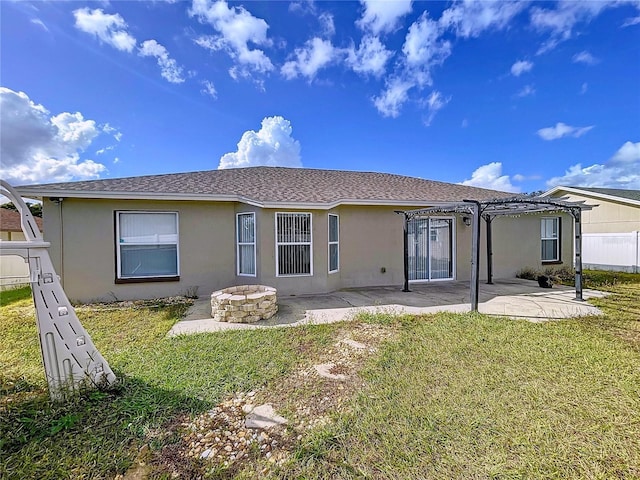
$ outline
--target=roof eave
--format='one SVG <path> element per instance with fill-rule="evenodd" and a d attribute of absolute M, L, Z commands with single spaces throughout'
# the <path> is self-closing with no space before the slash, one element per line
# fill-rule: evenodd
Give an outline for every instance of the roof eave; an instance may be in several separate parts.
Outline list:
<path fill-rule="evenodd" d="M 607 200 L 623 203 L 635 206 L 640 206 L 640 201 L 618 196 L 610 195 L 572 187 L 568 187 L 556 186 L 540 195 L 542 197 L 551 196 L 558 192 L 565 192 Z"/>
<path fill-rule="evenodd" d="M 389 199 L 340 199 L 329 202 L 322 202 L 264 201 L 256 200 L 240 195 L 227 195 L 168 193 L 129 192 L 87 191 L 63 190 L 52 190 L 32 189 L 28 187 L 17 187 L 17 192 L 22 196 L 42 200 L 46 198 L 67 198 L 90 199 L 123 200 L 179 201 L 233 202 L 238 202 L 262 208 L 270 208 L 327 210 L 342 205 L 385 206 L 397 206 L 406 207 L 424 205 L 444 205 L 452 202 L 420 199 L 401 200 Z"/>

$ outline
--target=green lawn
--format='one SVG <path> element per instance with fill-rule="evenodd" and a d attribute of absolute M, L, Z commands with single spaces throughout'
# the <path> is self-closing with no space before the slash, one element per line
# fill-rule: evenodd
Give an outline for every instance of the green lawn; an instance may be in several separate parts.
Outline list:
<path fill-rule="evenodd" d="M 47 401 L 31 300 L 2 296 L 0 335 L 0 478 L 112 478 L 131 467 L 140 446 L 147 442 L 155 452 L 168 443 L 179 445 L 175 423 L 181 415 L 195 415 L 206 411 L 233 392 L 257 389 L 280 391 L 291 375 L 332 350 L 338 331 L 343 335 L 364 322 L 391 328 L 395 334 L 385 339 L 360 371 L 361 385 L 332 411 L 330 424 L 310 430 L 296 441 L 290 461 L 279 469 L 265 473 L 273 478 L 640 478 L 640 275 L 626 277 L 624 283 L 599 273 L 600 285 L 614 294 L 595 303 L 606 312 L 604 316 L 538 324 L 476 315 L 442 314 L 420 317 L 362 316 L 359 323 L 304 328 L 219 333 L 169 339 L 163 336 L 186 308 L 186 304 L 77 308 L 79 317 L 122 381 L 117 391 L 89 393 L 72 404 L 52 405 Z M 208 469 L 200 465 L 209 478 L 253 478 L 249 468 Z M 291 398 L 314 398 L 313 386 L 304 391 L 291 392 Z M 169 473 L 158 468 L 155 476 L 168 477 Z"/>

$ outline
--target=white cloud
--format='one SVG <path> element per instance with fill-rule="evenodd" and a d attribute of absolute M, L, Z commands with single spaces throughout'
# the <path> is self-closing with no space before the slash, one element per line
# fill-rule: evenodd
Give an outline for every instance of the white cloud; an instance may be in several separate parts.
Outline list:
<path fill-rule="evenodd" d="M 139 55 L 145 57 L 151 56 L 156 58 L 161 71 L 161 76 L 171 83 L 182 83 L 186 80 L 183 75 L 183 68 L 177 64 L 175 60 L 170 57 L 166 48 L 155 40 L 148 40 L 143 42 L 139 50 Z"/>
<path fill-rule="evenodd" d="M 640 16 L 635 16 L 637 17 L 631 17 L 626 19 L 624 23 L 622 24 L 622 28 L 624 28 L 635 25 L 640 24 Z"/>
<path fill-rule="evenodd" d="M 638 164 L 640 161 L 640 142 L 632 143 L 634 142 L 627 141 L 614 155 L 611 159 L 611 162 L 617 164 Z M 636 172 L 640 175 L 640 169 Z"/>
<path fill-rule="evenodd" d="M 558 122 L 555 127 L 548 127 L 537 130 L 537 133 L 541 138 L 548 141 L 566 137 L 572 137 L 577 138 L 583 135 L 592 129 L 595 126 L 577 127 L 567 125 L 561 122 Z"/>
<path fill-rule="evenodd" d="M 479 36 L 484 30 L 491 29 L 502 29 L 506 27 L 513 17 L 527 7 L 527 2 L 522 1 L 512 2 L 501 0 L 485 0 L 479 1 L 465 0 L 452 4 L 454 5 L 444 11 L 439 21 L 442 28 L 447 29 L 451 29 L 459 36 L 466 38 Z"/>
<path fill-rule="evenodd" d="M 314 0 L 298 0 L 290 2 L 288 8 L 289 12 L 298 13 L 303 15 L 306 14 L 316 14 L 317 10 Z"/>
<path fill-rule="evenodd" d="M 511 70 L 511 74 L 517 77 L 521 75 L 523 73 L 530 71 L 533 67 L 533 63 L 525 60 L 526 61 L 517 61 L 512 65 Z"/>
<path fill-rule="evenodd" d="M 228 153 L 221 157 L 218 169 L 249 167 L 254 166 L 271 166 L 302 167 L 300 152 L 301 148 L 299 142 L 292 137 L 292 128 L 289 121 L 280 116 L 263 118 L 259 132 L 250 130 L 245 132 L 238 143 L 236 152 Z"/>
<path fill-rule="evenodd" d="M 336 59 L 337 52 L 329 40 L 324 40 L 317 37 L 307 41 L 303 48 L 296 48 L 293 56 L 294 60 L 289 60 L 282 66 L 281 71 L 282 75 L 288 79 L 292 79 L 301 76 L 307 77 L 309 80 L 313 79 L 319 70 L 327 66 Z"/>
<path fill-rule="evenodd" d="M 399 22 L 402 17 L 411 12 L 412 0 L 395 0 L 391 1 L 369 0 L 361 0 L 364 10 L 362 17 L 356 22 L 359 27 L 376 35 L 393 31 L 398 27 Z"/>
<path fill-rule="evenodd" d="M 36 104 L 23 92 L 17 92 L 0 86 L 0 122 L 2 126 L 0 133 L 0 154 L 2 161 L 0 176 L 10 182 L 16 184 L 42 182 L 69 181 L 73 179 L 96 178 L 106 170 L 105 166 L 92 160 L 80 161 L 80 153 L 88 148 L 101 131 L 93 120 L 85 120 L 81 113 L 64 112 L 53 116 L 42 105 Z"/>
<path fill-rule="evenodd" d="M 30 20 L 30 22 L 36 25 L 37 25 L 47 32 L 49 32 L 49 30 L 48 28 L 41 19 L 37 18 L 34 18 Z"/>
<path fill-rule="evenodd" d="M 386 82 L 386 88 L 380 96 L 373 98 L 374 104 L 380 113 L 385 117 L 390 117 L 395 118 L 399 116 L 401 108 L 408 99 L 408 91 L 414 86 L 410 83 L 399 78 L 392 78 Z"/>
<path fill-rule="evenodd" d="M 207 80 L 201 82 L 203 86 L 201 93 L 209 96 L 213 98 L 213 99 L 217 99 L 217 92 L 214 85 L 211 81 Z"/>
<path fill-rule="evenodd" d="M 598 187 L 613 188 L 640 189 L 640 142 L 633 142 L 627 141 L 605 164 L 595 164 L 585 167 L 580 164 L 573 165 L 561 176 L 552 178 L 547 182 L 547 186 L 551 187 L 559 185 L 567 186 Z"/>
<path fill-rule="evenodd" d="M 465 180 L 460 183 L 463 185 L 472 186 L 508 192 L 519 193 L 520 189 L 512 184 L 508 175 L 502 175 L 502 162 L 493 162 L 488 164 L 481 166 L 472 173 L 471 179 Z"/>
<path fill-rule="evenodd" d="M 594 65 L 599 63 L 599 59 L 595 58 L 592 54 L 587 51 L 583 51 L 576 54 L 571 58 L 574 63 L 582 63 L 586 65 Z"/>
<path fill-rule="evenodd" d="M 525 85 L 523 88 L 516 93 L 516 97 L 522 98 L 525 97 L 529 96 L 534 95 L 536 91 L 533 85 Z"/>
<path fill-rule="evenodd" d="M 75 23 L 75 27 L 84 32 L 94 35 L 101 41 L 121 51 L 132 52 L 136 44 L 136 39 L 127 32 L 127 24 L 119 14 L 105 14 L 102 9 L 97 9 L 91 10 L 86 7 L 74 11 Z"/>
<path fill-rule="evenodd" d="M 548 32 L 550 35 L 549 39 L 543 43 L 537 53 L 542 54 L 554 48 L 561 42 L 572 38 L 574 27 L 581 23 L 587 23 L 597 16 L 605 9 L 624 5 L 634 5 L 634 2 L 629 2 L 614 0 L 580 1 L 570 0 L 560 0 L 554 4 L 555 8 L 542 8 L 537 6 L 532 8 L 530 12 L 533 27 L 542 32 Z M 635 2 L 636 9 L 640 9 L 640 4 Z"/>
<path fill-rule="evenodd" d="M 404 55 L 401 72 L 390 79 L 386 83 L 385 90 L 378 96 L 373 99 L 375 106 L 382 115 L 388 117 L 397 117 L 402 107 L 409 99 L 408 92 L 413 88 L 417 87 L 421 88 L 432 84 L 431 70 L 437 65 L 441 65 L 451 53 L 451 43 L 441 38 L 442 32 L 437 22 L 429 18 L 426 10 L 410 27 L 406 36 L 402 49 Z M 431 111 L 425 123 L 429 125 L 436 111 Z"/>
<path fill-rule="evenodd" d="M 242 6 L 230 8 L 224 0 L 212 2 L 211 0 L 193 0 L 190 14 L 197 17 L 201 22 L 210 24 L 220 35 L 204 35 L 197 38 L 195 42 L 202 47 L 214 51 L 224 50 L 238 65 L 235 71 L 240 73 L 241 77 L 249 77 L 251 72 L 262 74 L 272 71 L 274 66 L 263 50 L 249 47 L 249 43 L 260 46 L 270 47 L 273 42 L 266 36 L 269 26 L 265 20 L 255 17 Z"/>
<path fill-rule="evenodd" d="M 588 90 L 588 83 L 584 82 L 581 86 L 580 92 L 579 92 L 581 95 L 586 93 Z"/>
<path fill-rule="evenodd" d="M 406 67 L 410 73 L 412 79 L 420 86 L 431 84 L 431 70 L 434 66 L 442 64 L 446 58 L 450 56 L 452 49 L 450 42 L 441 39 L 441 31 L 438 23 L 430 19 L 426 11 L 411 25 L 406 36 L 402 50 L 405 56 Z"/>
<path fill-rule="evenodd" d="M 100 149 L 95 152 L 96 154 L 97 155 L 101 155 L 105 153 L 114 149 L 115 147 L 115 145 L 111 145 Z"/>
<path fill-rule="evenodd" d="M 335 27 L 333 15 L 327 12 L 323 12 L 323 13 L 319 15 L 318 19 L 322 27 L 322 33 L 326 36 L 331 36 L 335 34 Z"/>
<path fill-rule="evenodd" d="M 441 109 L 445 107 L 447 103 L 451 100 L 451 97 L 444 98 L 440 92 L 433 90 L 425 102 L 428 108 L 428 116 L 425 120 L 424 123 L 427 127 L 431 125 L 436 115 Z"/>
<path fill-rule="evenodd" d="M 353 46 L 347 50 L 347 56 L 346 63 L 351 69 L 357 73 L 366 75 L 369 74 L 378 77 L 385 73 L 385 68 L 388 61 L 393 55 L 393 52 L 389 51 L 385 47 L 380 41 L 378 37 L 365 35 L 362 39 L 357 51 Z"/>

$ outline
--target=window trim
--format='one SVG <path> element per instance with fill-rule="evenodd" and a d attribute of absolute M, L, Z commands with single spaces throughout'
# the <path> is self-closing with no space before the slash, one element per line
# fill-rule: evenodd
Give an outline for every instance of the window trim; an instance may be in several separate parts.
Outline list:
<path fill-rule="evenodd" d="M 541 248 L 540 252 L 541 256 L 541 264 L 558 264 L 562 263 L 561 258 L 561 228 L 562 224 L 560 216 L 542 216 L 541 219 L 541 230 L 540 234 L 541 244 Z M 542 237 L 542 225 L 545 220 L 555 220 L 557 224 L 557 237 Z M 546 259 L 542 258 L 543 252 L 542 246 L 544 241 L 548 241 L 550 240 L 555 241 L 557 246 L 556 251 L 556 257 L 551 259 Z"/>
<path fill-rule="evenodd" d="M 139 210 L 114 210 L 115 230 L 115 284 L 135 283 L 180 281 L 180 245 L 179 222 L 179 213 L 175 211 Z M 176 222 L 176 275 L 170 275 L 141 276 L 129 277 L 122 277 L 121 268 L 121 248 L 122 243 L 119 241 L 120 237 L 120 214 L 174 214 Z M 174 243 L 164 243 L 167 245 L 174 245 Z M 148 244 L 137 244 L 140 245 L 150 245 Z"/>
<path fill-rule="evenodd" d="M 275 212 L 274 219 L 275 249 L 275 276 L 284 278 L 291 277 L 309 277 L 313 276 L 313 216 L 311 212 L 305 212 L 290 211 L 286 212 Z M 309 245 L 310 249 L 310 272 L 301 274 L 280 274 L 279 269 L 279 245 Z M 278 215 L 291 215 L 296 214 L 308 215 L 309 219 L 310 242 L 288 242 L 280 243 L 278 240 Z"/>
<path fill-rule="evenodd" d="M 331 274 L 339 272 L 340 268 L 340 249 L 339 245 L 340 241 L 340 234 L 339 215 L 330 213 L 328 215 L 328 232 L 327 230 L 328 238 L 328 244 L 327 248 L 328 254 L 328 273 Z M 337 248 L 337 267 L 335 270 L 331 270 L 331 246 L 336 244 Z M 331 241 L 331 217 L 336 217 L 337 237 L 337 241 Z"/>
<path fill-rule="evenodd" d="M 237 276 L 253 277 L 257 277 L 257 235 L 256 216 L 255 212 L 240 212 L 236 214 L 236 272 Z M 246 246 L 251 244 L 253 247 L 253 260 L 254 270 L 253 274 L 240 272 L 240 246 Z M 253 216 L 253 242 L 240 242 L 239 234 L 240 234 L 238 223 L 240 217 L 245 215 Z"/>

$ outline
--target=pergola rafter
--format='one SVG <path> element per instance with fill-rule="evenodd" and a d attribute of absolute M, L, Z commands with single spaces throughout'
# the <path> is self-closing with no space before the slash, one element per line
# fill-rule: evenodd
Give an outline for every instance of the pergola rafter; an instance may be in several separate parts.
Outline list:
<path fill-rule="evenodd" d="M 582 289 L 583 282 L 582 275 L 582 247 L 581 214 L 583 210 L 590 210 L 593 206 L 587 205 L 583 202 L 572 202 L 564 198 L 556 198 L 521 196 L 515 196 L 508 198 L 499 198 L 485 201 L 467 200 L 427 208 L 405 211 L 396 211 L 396 213 L 404 215 L 404 284 L 403 291 L 409 291 L 408 246 L 408 226 L 410 221 L 415 218 L 432 216 L 440 214 L 450 214 L 463 215 L 471 217 L 473 230 L 472 241 L 471 306 L 473 311 L 478 311 L 479 270 L 481 225 L 480 218 L 484 219 L 487 227 L 486 239 L 487 249 L 487 283 L 491 284 L 493 275 L 492 222 L 496 216 L 510 216 L 515 217 L 526 214 L 566 212 L 573 216 L 575 228 L 575 278 L 576 300 L 583 300 Z"/>

